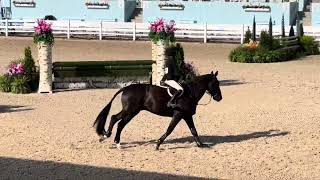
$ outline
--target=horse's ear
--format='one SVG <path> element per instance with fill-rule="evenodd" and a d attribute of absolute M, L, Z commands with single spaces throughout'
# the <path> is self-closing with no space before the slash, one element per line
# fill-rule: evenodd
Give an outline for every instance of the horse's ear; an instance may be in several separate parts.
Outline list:
<path fill-rule="evenodd" d="M 211 75 L 213 75 L 213 71 L 212 70 Z"/>
<path fill-rule="evenodd" d="M 215 76 L 218 76 L 218 71 L 216 71 L 215 74 Z"/>

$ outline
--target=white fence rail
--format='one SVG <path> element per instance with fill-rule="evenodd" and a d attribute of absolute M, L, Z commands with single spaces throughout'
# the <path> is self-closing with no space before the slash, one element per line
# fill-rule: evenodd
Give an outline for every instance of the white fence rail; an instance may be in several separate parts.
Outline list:
<path fill-rule="evenodd" d="M 74 37 L 72 36 L 82 37 L 90 35 L 100 39 L 100 40 L 110 38 L 129 38 L 134 41 L 138 39 L 147 39 L 149 30 L 148 29 L 149 24 L 145 23 L 125 22 L 90 21 L 70 20 L 61 20 L 57 21 L 49 21 L 52 25 L 54 35 L 64 36 L 68 39 Z M 244 38 L 244 34 L 248 27 L 252 30 L 252 25 L 246 25 L 242 24 L 238 25 L 222 24 L 177 24 L 178 29 L 174 35 L 180 40 L 183 41 L 191 40 L 207 42 L 224 41 L 230 41 L 242 43 Z M 0 20 L 0 34 L 4 34 L 6 36 L 11 36 L 30 35 L 34 32 L 35 20 L 9 20 Z M 318 41 L 320 41 L 320 27 L 304 26 L 304 34 L 312 36 Z M 268 25 L 264 24 L 257 24 L 257 35 L 259 35 L 262 30 L 268 30 Z M 273 26 L 273 35 L 281 35 L 281 26 Z M 286 26 L 285 28 L 287 36 L 289 34 L 290 26 Z"/>

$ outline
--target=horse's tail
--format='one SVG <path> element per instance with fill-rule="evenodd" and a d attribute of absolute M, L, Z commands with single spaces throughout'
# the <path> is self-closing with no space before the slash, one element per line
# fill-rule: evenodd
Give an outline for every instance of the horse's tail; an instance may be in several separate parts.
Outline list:
<path fill-rule="evenodd" d="M 104 129 L 105 124 L 107 119 L 107 117 L 111 108 L 112 103 L 113 101 L 119 93 L 120 93 L 125 89 L 123 88 L 121 89 L 116 93 L 108 104 L 103 109 L 99 114 L 96 119 L 93 125 L 94 127 L 96 124 L 96 133 L 99 135 L 103 135 L 105 130 Z"/>

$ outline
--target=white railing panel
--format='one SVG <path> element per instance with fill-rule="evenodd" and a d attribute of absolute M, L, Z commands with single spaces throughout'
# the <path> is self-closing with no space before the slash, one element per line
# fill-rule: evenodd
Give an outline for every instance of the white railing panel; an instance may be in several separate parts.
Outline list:
<path fill-rule="evenodd" d="M 97 35 L 101 40 L 103 36 L 129 37 L 132 37 L 133 41 L 137 37 L 147 37 L 149 32 L 149 23 L 118 22 L 111 22 L 106 20 L 96 21 L 66 20 L 60 20 L 58 21 L 47 21 L 52 24 L 54 34 L 64 35 L 70 39 L 70 35 Z M 241 24 L 237 25 L 223 24 L 186 24 L 178 23 L 176 26 L 178 29 L 175 34 L 178 39 L 202 39 L 205 43 L 207 40 L 222 39 L 236 39 L 242 42 L 242 39 L 248 27 L 249 27 L 252 33 L 252 24 Z M 32 19 L 28 19 L 26 20 L 0 20 L 0 32 L 6 35 L 11 35 L 8 33 L 15 33 L 14 35 L 20 35 L 16 33 L 24 33 L 32 34 L 36 25 L 36 20 Z M 320 42 L 320 27 L 304 26 L 304 34 L 312 36 Z M 268 24 L 258 24 L 256 28 L 256 33 L 258 37 L 262 30 L 268 31 Z M 282 34 L 281 26 L 273 26 L 273 33 L 276 37 Z M 285 30 L 287 36 L 290 30 L 290 26 L 286 26 Z M 296 34 L 296 28 L 294 25 L 294 29 Z"/>

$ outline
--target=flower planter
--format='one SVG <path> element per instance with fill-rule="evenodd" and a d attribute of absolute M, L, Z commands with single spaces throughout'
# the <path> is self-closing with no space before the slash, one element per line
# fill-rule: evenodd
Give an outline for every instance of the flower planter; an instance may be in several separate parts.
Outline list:
<path fill-rule="evenodd" d="M 29 2 L 25 1 L 27 2 L 21 1 L 13 1 L 14 6 L 17 7 L 35 7 L 36 3 L 32 1 Z"/>
<path fill-rule="evenodd" d="M 245 12 L 269 12 L 272 10 L 269 8 L 244 8 Z"/>
<path fill-rule="evenodd" d="M 184 10 L 184 7 L 178 6 L 164 6 L 160 7 L 160 10 Z"/>
<path fill-rule="evenodd" d="M 86 5 L 88 9 L 109 9 L 109 4 L 105 3 L 85 3 L 85 5 Z"/>
<path fill-rule="evenodd" d="M 87 8 L 90 9 L 109 9 L 109 5 L 87 5 Z"/>
<path fill-rule="evenodd" d="M 270 6 L 264 5 L 243 5 L 242 7 L 245 11 L 246 12 L 270 12 L 271 10 Z"/>
<path fill-rule="evenodd" d="M 186 7 L 182 4 L 173 4 L 167 3 L 163 3 L 158 5 L 161 11 L 162 10 L 184 10 L 184 7 Z"/>
<path fill-rule="evenodd" d="M 157 42 L 151 42 L 152 44 L 152 59 L 155 63 L 152 66 L 152 83 L 156 85 L 160 85 L 160 81 L 161 81 L 165 73 L 165 62 L 166 62 L 168 58 L 166 54 L 166 51 L 169 45 L 169 42 L 164 40 L 160 40 Z"/>
<path fill-rule="evenodd" d="M 38 49 L 38 58 L 40 74 L 39 86 L 38 93 L 52 93 L 52 46 L 44 43 L 43 42 L 41 42 L 37 44 Z"/>

